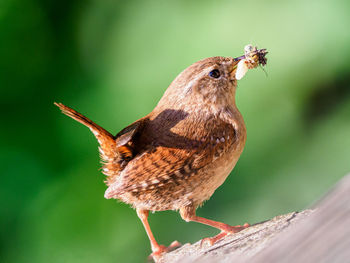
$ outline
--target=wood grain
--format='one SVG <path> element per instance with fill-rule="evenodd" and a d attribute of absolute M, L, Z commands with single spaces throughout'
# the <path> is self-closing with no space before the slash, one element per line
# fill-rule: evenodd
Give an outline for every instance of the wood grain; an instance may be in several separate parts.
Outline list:
<path fill-rule="evenodd" d="M 225 262 L 246 263 L 251 262 L 255 263 L 276 262 L 298 262 L 319 263 L 350 262 L 350 175 L 347 175 L 324 197 L 310 209 L 299 212 L 294 212 L 284 215 L 278 216 L 270 220 L 255 225 L 238 233 L 230 235 L 211 247 L 207 246 L 200 247 L 200 241 L 192 245 L 187 244 L 176 250 L 163 256 L 159 262 L 167 263 L 174 262 Z"/>

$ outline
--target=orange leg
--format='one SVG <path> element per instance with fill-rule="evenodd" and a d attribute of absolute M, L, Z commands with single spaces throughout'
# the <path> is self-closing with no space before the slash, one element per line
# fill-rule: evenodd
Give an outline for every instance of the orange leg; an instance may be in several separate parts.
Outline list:
<path fill-rule="evenodd" d="M 211 238 L 206 238 L 202 240 L 202 243 L 206 241 L 208 241 L 210 245 L 212 245 L 227 235 L 231 233 L 235 233 L 240 231 L 250 226 L 248 223 L 247 223 L 242 226 L 238 225 L 239 226 L 231 226 L 227 224 L 220 222 L 215 221 L 208 219 L 202 217 L 196 216 L 194 207 L 185 207 L 187 208 L 180 209 L 180 214 L 183 219 L 188 222 L 191 221 L 200 223 L 208 225 L 218 229 L 222 232 Z"/>
<path fill-rule="evenodd" d="M 148 210 L 141 210 L 137 209 L 136 211 L 138 216 L 142 222 L 150 241 L 151 245 L 152 251 L 151 257 L 156 260 L 163 252 L 167 252 L 180 246 L 182 245 L 177 241 L 172 242 L 172 244 L 168 247 L 167 247 L 163 245 L 159 245 L 155 238 L 154 237 L 148 222 L 148 218 L 149 212 Z"/>

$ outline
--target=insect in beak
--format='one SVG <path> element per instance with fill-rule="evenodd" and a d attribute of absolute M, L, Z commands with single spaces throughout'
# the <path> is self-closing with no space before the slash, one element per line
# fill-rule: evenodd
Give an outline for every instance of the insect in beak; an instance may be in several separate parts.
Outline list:
<path fill-rule="evenodd" d="M 260 65 L 262 66 L 266 65 L 267 61 L 266 55 L 268 52 L 264 49 L 258 49 L 249 44 L 244 49 L 245 55 L 235 58 L 234 57 L 234 61 L 239 61 L 236 68 L 235 77 L 238 80 L 242 79 L 248 70 L 249 69 L 255 68 Z"/>

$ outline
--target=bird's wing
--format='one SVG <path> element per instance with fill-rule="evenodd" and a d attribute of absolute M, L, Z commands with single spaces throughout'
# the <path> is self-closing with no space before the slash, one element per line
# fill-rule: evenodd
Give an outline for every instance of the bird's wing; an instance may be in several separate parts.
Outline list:
<path fill-rule="evenodd" d="M 125 192 L 134 192 L 145 191 L 153 189 L 156 187 L 171 183 L 178 183 L 182 180 L 184 180 L 196 172 L 204 162 L 194 149 L 181 149 L 162 147 L 157 147 L 152 150 L 144 152 L 143 154 L 130 161 L 116 182 L 109 186 L 105 193 L 105 198 L 113 198 Z"/>
<path fill-rule="evenodd" d="M 217 119 L 215 123 L 207 122 L 213 126 L 211 134 L 203 134 L 202 138 L 197 140 L 162 131 L 163 136 L 151 139 L 147 143 L 147 136 L 140 138 L 136 135 L 135 137 L 136 155 L 131 159 L 115 181 L 109 186 L 105 193 L 105 198 L 118 198 L 118 196 L 126 192 L 138 192 L 147 191 L 168 184 L 178 184 L 183 180 L 185 180 L 197 173 L 197 171 L 221 156 L 226 151 L 235 144 L 235 132 L 231 124 L 225 123 L 217 123 Z M 152 131 L 149 136 L 159 134 Z M 143 143 L 143 147 L 137 147 Z"/>

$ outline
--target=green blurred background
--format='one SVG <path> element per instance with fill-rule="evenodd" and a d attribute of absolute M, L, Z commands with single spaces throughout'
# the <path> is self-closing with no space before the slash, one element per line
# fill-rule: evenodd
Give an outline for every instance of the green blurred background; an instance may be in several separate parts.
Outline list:
<path fill-rule="evenodd" d="M 195 61 L 212 56 L 242 56 L 244 44 L 252 43 L 268 50 L 267 77 L 261 69 L 251 70 L 239 84 L 237 103 L 245 119 L 248 132 L 248 140 L 243 154 L 235 169 L 225 183 L 204 206 L 197 211 L 199 215 L 233 224 L 258 222 L 282 213 L 303 209 L 315 201 L 350 170 L 350 4 L 348 0 L 280 1 L 166 1 L 162 0 L 142 1 L 93 0 L 83 1 L 68 1 L 0 0 L 1 169 L 0 198 L 1 262 L 143 262 L 150 251 L 150 246 L 143 228 L 133 209 L 124 204 L 103 198 L 105 187 L 99 168 L 97 143 L 88 129 L 61 114 L 52 102 L 62 102 L 75 108 L 113 133 L 150 112 L 177 74 Z M 150 216 L 150 224 L 159 242 L 166 245 L 176 239 L 183 243 L 192 242 L 217 233 L 214 229 L 195 223 L 185 223 L 176 212 L 159 212 Z"/>

